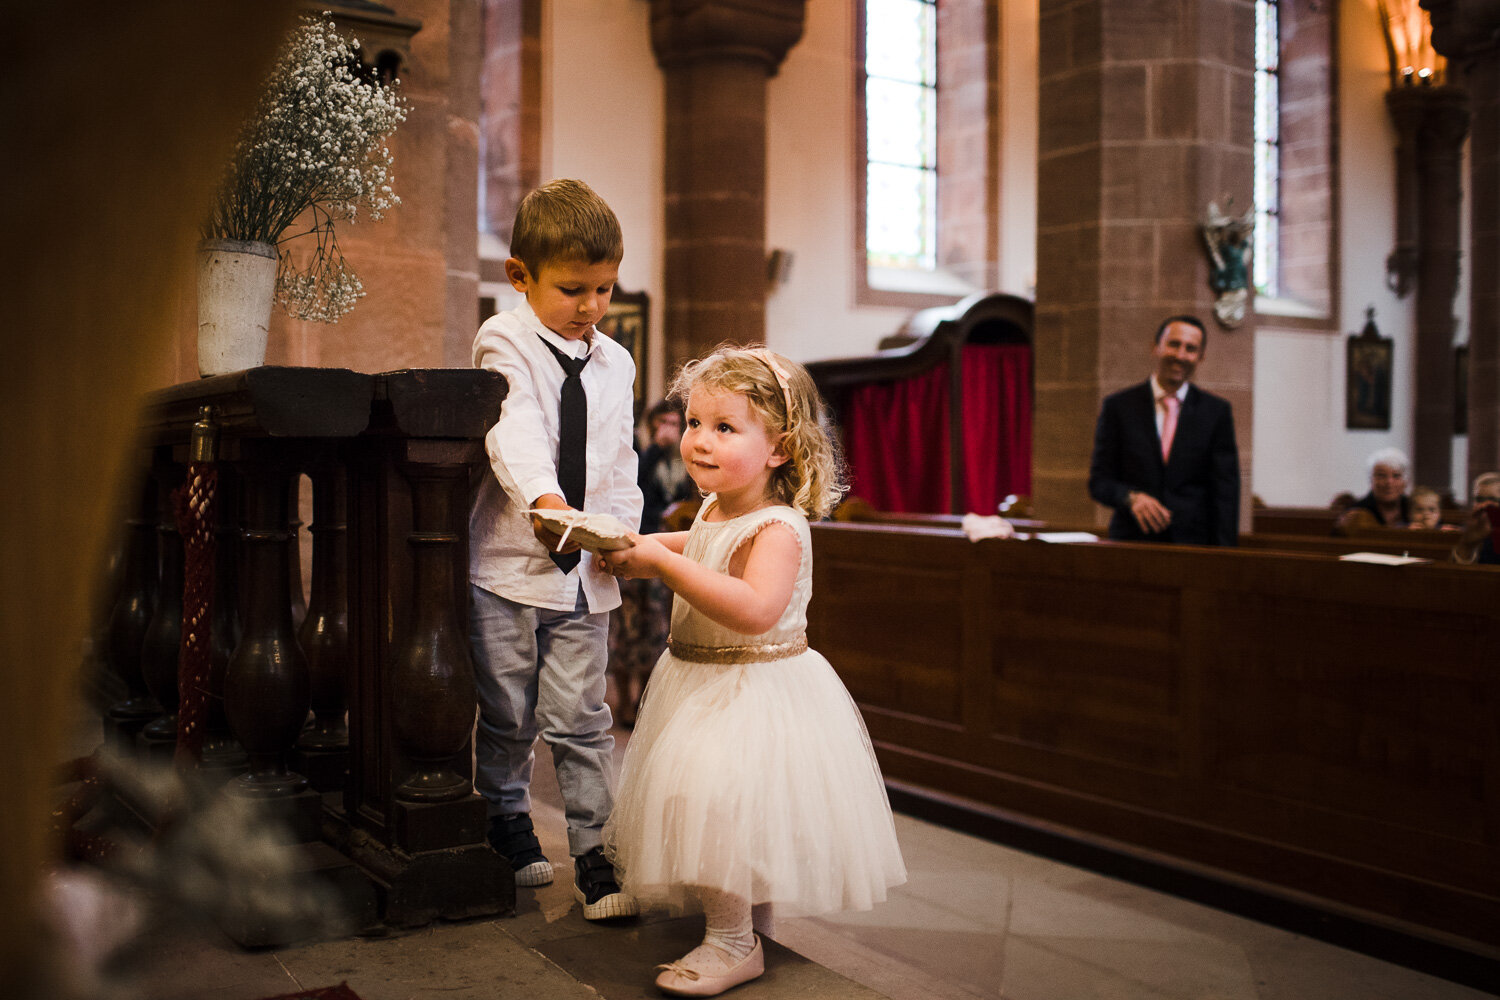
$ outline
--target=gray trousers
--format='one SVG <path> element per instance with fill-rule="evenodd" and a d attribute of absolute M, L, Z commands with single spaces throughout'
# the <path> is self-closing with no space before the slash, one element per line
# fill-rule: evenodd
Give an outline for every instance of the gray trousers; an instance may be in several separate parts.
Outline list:
<path fill-rule="evenodd" d="M 517 603 L 470 585 L 470 639 L 480 711 L 476 741 L 476 788 L 486 799 L 489 816 L 531 811 L 530 785 L 534 764 L 534 744 L 538 734 L 551 747 L 557 778 L 566 813 L 570 854 L 576 857 L 602 844 L 602 829 L 613 806 L 613 738 L 609 731 L 613 719 L 605 702 L 609 613 L 589 614 L 582 594 L 574 612 L 560 612 Z"/>

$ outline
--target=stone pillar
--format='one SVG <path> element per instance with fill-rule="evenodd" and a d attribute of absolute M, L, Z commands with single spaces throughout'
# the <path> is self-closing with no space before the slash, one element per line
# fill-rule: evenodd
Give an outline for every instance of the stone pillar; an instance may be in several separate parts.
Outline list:
<path fill-rule="evenodd" d="M 1086 492 L 1094 423 L 1103 396 L 1148 377 L 1153 333 L 1163 318 L 1186 312 L 1202 317 L 1211 334 L 1195 382 L 1233 404 L 1242 470 L 1242 524 L 1250 501 L 1254 317 L 1231 332 L 1217 326 L 1199 224 L 1210 201 L 1236 215 L 1251 206 L 1253 174 L 1252 123 L 1254 6 L 1249 0 L 1162 0 L 1144 17 L 1134 6 L 1099 0 L 1041 0 L 1036 387 L 1033 488 L 1038 516 L 1054 521 L 1106 523 Z"/>
<path fill-rule="evenodd" d="M 1000 130 L 1000 0 L 970 0 L 937 6 L 939 81 L 955 81 L 938 87 L 938 133 L 938 260 L 941 267 L 979 289 L 998 289 L 1001 233 L 1000 185 L 1002 138 Z"/>
<path fill-rule="evenodd" d="M 1471 263 L 1469 325 L 1468 446 L 1466 479 L 1500 468 L 1500 0 L 1420 0 L 1431 16 L 1433 47 L 1450 61 L 1449 78 L 1469 91 L 1471 102 L 1470 174 L 1471 220 L 1468 259 Z"/>
<path fill-rule="evenodd" d="M 665 362 L 668 367 L 726 340 L 747 343 L 765 340 L 766 253 L 766 82 L 804 31 L 804 0 L 652 0 L 652 45 L 665 78 Z"/>
<path fill-rule="evenodd" d="M 1456 87 L 1400 86 L 1387 93 L 1386 102 L 1398 131 L 1398 203 L 1415 231 L 1405 237 L 1416 237 L 1411 248 L 1397 247 L 1398 267 L 1410 267 L 1416 278 L 1415 397 L 1412 483 L 1434 486 L 1444 493 L 1452 479 L 1452 447 L 1455 379 L 1453 303 L 1459 280 L 1462 145 L 1469 125 L 1466 92 Z"/>

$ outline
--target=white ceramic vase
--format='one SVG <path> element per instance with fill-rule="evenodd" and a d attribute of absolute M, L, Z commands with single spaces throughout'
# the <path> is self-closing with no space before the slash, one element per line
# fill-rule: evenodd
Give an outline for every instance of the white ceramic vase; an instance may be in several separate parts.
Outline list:
<path fill-rule="evenodd" d="M 276 247 L 262 242 L 219 239 L 202 240 L 198 250 L 198 368 L 203 377 L 240 371 L 264 364 L 278 261 Z"/>

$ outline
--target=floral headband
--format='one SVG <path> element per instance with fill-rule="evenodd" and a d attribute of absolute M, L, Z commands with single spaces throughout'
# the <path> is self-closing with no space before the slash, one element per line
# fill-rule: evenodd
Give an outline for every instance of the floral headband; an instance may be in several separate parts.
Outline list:
<path fill-rule="evenodd" d="M 789 384 L 789 376 L 786 370 L 775 360 L 775 356 L 766 349 L 751 349 L 747 351 L 763 362 L 772 372 L 783 394 L 786 408 L 788 428 L 790 427 L 792 411 L 792 396 Z"/>

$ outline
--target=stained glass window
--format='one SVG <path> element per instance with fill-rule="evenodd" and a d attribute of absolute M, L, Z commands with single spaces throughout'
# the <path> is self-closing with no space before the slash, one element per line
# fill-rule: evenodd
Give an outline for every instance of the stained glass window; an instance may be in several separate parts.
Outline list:
<path fill-rule="evenodd" d="M 1279 138 L 1279 25 L 1277 0 L 1256 0 L 1256 13 L 1254 116 L 1254 185 L 1255 223 L 1252 267 L 1257 294 L 1274 298 L 1278 293 L 1280 183 Z"/>
<path fill-rule="evenodd" d="M 867 259 L 869 266 L 932 270 L 936 264 L 936 0 L 866 0 L 866 237 Z"/>

